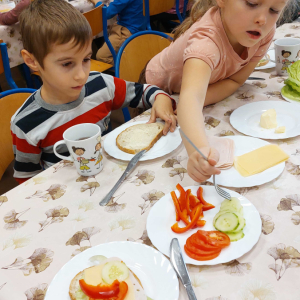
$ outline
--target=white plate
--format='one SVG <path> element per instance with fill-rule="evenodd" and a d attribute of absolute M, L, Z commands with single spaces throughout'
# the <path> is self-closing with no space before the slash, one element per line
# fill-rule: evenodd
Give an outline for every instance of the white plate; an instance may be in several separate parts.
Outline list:
<path fill-rule="evenodd" d="M 255 70 L 259 70 L 272 68 L 276 66 L 275 62 L 269 61 L 266 65 L 259 67 L 255 67 Z M 268 50 L 267 54 L 271 57 L 269 58 L 275 61 L 275 50 L 273 49 L 269 50 Z"/>
<path fill-rule="evenodd" d="M 143 155 L 140 161 L 144 161 L 157 158 L 165 155 L 170 153 L 176 149 L 180 145 L 182 140 L 179 132 L 179 128 L 177 126 L 174 132 L 169 132 L 166 136 L 162 136 L 147 153 Z M 128 161 L 132 159 L 134 155 L 122 151 L 117 147 L 116 143 L 116 139 L 119 134 L 124 130 L 134 125 L 147 123 L 147 121 L 141 121 L 137 122 L 133 122 L 127 123 L 115 129 L 105 138 L 104 143 L 104 148 L 107 153 L 111 156 L 117 159 Z"/>
<path fill-rule="evenodd" d="M 173 300 L 177 300 L 179 296 L 179 287 L 177 277 L 168 259 L 159 252 L 151 247 L 138 243 L 124 241 L 122 242 L 114 242 L 98 245 L 87 250 L 77 255 L 63 266 L 53 279 L 46 293 L 45 300 L 69 300 L 69 286 L 71 281 L 75 275 L 84 269 L 92 266 L 89 260 L 93 255 L 102 255 L 108 257 L 117 257 L 123 260 L 130 269 L 137 275 L 141 282 L 147 296 L 156 300 L 164 300 L 168 299 Z"/>
<path fill-rule="evenodd" d="M 257 242 L 261 233 L 261 221 L 259 213 L 250 201 L 236 192 L 225 189 L 230 193 L 232 197 L 236 197 L 240 200 L 243 207 L 246 224 L 244 228 L 245 237 L 236 242 L 232 242 L 229 247 L 224 248 L 217 258 L 207 261 L 198 261 L 191 258 L 186 255 L 184 249 L 184 245 L 188 237 L 195 233 L 198 229 L 193 229 L 181 234 L 176 234 L 171 230 L 171 226 L 176 222 L 174 205 L 170 193 L 161 198 L 151 209 L 147 219 L 147 230 L 150 240 L 157 249 L 166 255 L 169 256 L 170 243 L 173 238 L 178 238 L 182 251 L 185 263 L 196 265 L 214 265 L 227 262 L 240 257 L 252 249 L 252 248 Z M 217 194 L 214 187 L 210 186 L 202 186 L 204 190 L 203 196 L 206 201 L 216 206 L 215 208 L 204 212 L 204 220 L 206 220 L 206 225 L 200 229 L 207 230 L 215 230 L 213 226 L 213 218 L 219 211 L 221 203 L 224 199 Z M 189 187 L 185 187 L 185 190 L 190 189 L 195 196 L 198 188 L 198 186 L 191 186 Z M 183 228 L 184 224 L 181 220 L 179 226 Z M 176 191 L 178 197 L 180 192 Z"/>
<path fill-rule="evenodd" d="M 294 137 L 300 135 L 300 107 L 283 101 L 259 101 L 244 105 L 238 108 L 231 114 L 230 118 L 230 122 L 233 127 L 240 132 L 246 135 L 259 138 L 266 139 L 284 139 Z M 277 114 L 277 120 L 278 126 L 286 126 L 286 132 L 279 134 L 275 133 L 275 128 L 271 129 L 267 129 L 263 128 L 259 125 L 260 121 L 261 114 L 269 109 L 275 109 Z"/>
<path fill-rule="evenodd" d="M 216 184 L 229 187 L 235 187 L 239 188 L 244 187 L 250 187 L 254 186 L 261 185 L 274 179 L 278 177 L 283 171 L 285 167 L 285 162 L 283 162 L 266 170 L 262 172 L 248 177 L 244 177 L 236 170 L 234 166 L 229 169 L 221 171 L 221 174 L 216 176 Z M 235 144 L 235 156 L 239 156 L 259 148 L 264 146 L 270 144 L 269 142 L 255 138 L 239 136 L 225 136 L 233 140 Z M 211 177 L 208 181 L 213 182 Z"/>

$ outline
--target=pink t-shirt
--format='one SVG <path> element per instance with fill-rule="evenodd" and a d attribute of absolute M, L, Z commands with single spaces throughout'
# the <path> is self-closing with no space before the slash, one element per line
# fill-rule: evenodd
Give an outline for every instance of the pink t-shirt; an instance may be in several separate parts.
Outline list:
<path fill-rule="evenodd" d="M 209 84 L 212 84 L 218 81 L 228 78 L 240 70 L 250 62 L 258 62 L 264 56 L 267 51 L 275 33 L 275 26 L 268 35 L 254 46 L 250 48 L 246 48 L 241 58 L 233 49 L 228 39 L 221 20 L 220 11 L 216 6 L 207 11 L 203 17 L 192 25 L 187 31 L 168 47 L 150 60 L 146 69 L 146 81 L 150 84 L 156 85 L 168 93 L 171 94 L 180 92 L 184 62 L 190 58 L 197 58 L 206 62 L 210 67 L 212 72 Z"/>

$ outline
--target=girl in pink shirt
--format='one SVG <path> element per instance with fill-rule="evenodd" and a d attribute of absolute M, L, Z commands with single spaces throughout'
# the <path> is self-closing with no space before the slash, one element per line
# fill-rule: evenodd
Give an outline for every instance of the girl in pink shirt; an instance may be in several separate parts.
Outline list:
<path fill-rule="evenodd" d="M 174 42 L 151 60 L 147 66 L 145 74 L 147 83 L 156 85 L 169 93 L 180 93 L 180 99 L 177 110 L 179 124 L 184 132 L 201 151 L 208 157 L 208 161 L 204 160 L 200 154 L 183 138 L 189 157 L 187 168 L 190 177 L 198 182 L 202 182 L 210 178 L 214 174 L 220 174 L 220 170 L 215 167 L 219 159 L 219 154 L 216 149 L 210 147 L 205 133 L 204 120 L 202 112 L 203 106 L 218 102 L 233 94 L 246 80 L 253 71 L 258 62 L 266 53 L 274 35 L 276 22 L 286 6 L 298 0 L 196 0 L 192 8 L 190 16 L 175 30 Z"/>

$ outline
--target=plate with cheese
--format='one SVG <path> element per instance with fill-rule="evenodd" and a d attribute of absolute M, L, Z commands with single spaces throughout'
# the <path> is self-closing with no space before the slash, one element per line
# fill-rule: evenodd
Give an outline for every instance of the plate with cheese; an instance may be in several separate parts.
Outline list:
<path fill-rule="evenodd" d="M 84 251 L 77 255 L 65 264 L 54 277 L 46 293 L 45 300 L 86 300 L 90 299 L 90 293 L 95 292 L 102 292 L 101 289 L 109 288 L 111 293 L 118 289 L 117 293 L 126 293 L 125 298 L 116 295 L 121 299 L 128 300 L 147 300 L 149 299 L 162 300 L 168 299 L 173 300 L 178 300 L 179 294 L 179 286 L 177 277 L 168 259 L 159 252 L 153 248 L 141 243 L 123 241 L 100 244 Z M 119 283 L 119 287 L 115 286 Z"/>
<path fill-rule="evenodd" d="M 270 144 L 269 142 L 256 138 L 241 136 L 227 136 L 226 139 L 230 139 L 234 141 L 234 166 L 225 170 L 221 170 L 221 174 L 215 177 L 217 184 L 222 186 L 242 188 L 243 187 L 250 187 L 264 184 L 278 177 L 283 171 L 285 167 L 285 160 L 289 157 L 278 146 Z M 272 146 L 268 149 L 264 148 L 267 146 Z M 207 181 L 212 182 L 212 177 Z M 216 147 L 217 151 L 218 147 Z"/>
<path fill-rule="evenodd" d="M 126 123 L 114 130 L 105 137 L 104 142 L 104 149 L 109 155 L 117 159 L 128 161 L 130 161 L 136 153 L 143 150 L 147 150 L 140 160 L 145 161 L 166 155 L 178 148 L 182 140 L 177 126 L 174 132 L 168 132 L 168 134 L 164 136 L 162 132 L 164 125 L 162 122 L 147 124 L 147 121 L 140 121 L 138 122 L 132 122 Z"/>
<path fill-rule="evenodd" d="M 250 136 L 265 139 L 284 139 L 294 137 L 300 135 L 300 106 L 296 104 L 279 101 L 260 101 L 241 106 L 232 113 L 230 117 L 230 123 L 235 129 L 244 134 Z"/>

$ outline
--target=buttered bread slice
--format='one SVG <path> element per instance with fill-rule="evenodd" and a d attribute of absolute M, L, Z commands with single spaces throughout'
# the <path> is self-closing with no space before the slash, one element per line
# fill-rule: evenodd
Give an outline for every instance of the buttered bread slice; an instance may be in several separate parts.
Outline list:
<path fill-rule="evenodd" d="M 161 123 L 152 123 L 150 124 L 140 124 L 134 125 L 130 127 L 123 131 L 117 136 L 116 143 L 119 149 L 127 153 L 135 154 L 143 150 L 148 150 L 153 147 L 154 144 L 162 137 L 164 125 Z"/>

